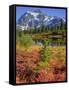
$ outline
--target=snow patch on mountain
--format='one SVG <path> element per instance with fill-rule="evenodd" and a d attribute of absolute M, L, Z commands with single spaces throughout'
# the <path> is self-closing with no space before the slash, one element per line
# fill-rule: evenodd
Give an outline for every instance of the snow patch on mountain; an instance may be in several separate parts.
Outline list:
<path fill-rule="evenodd" d="M 52 26 L 59 25 L 62 19 L 63 23 L 66 23 L 66 21 L 64 17 L 61 18 L 56 16 L 48 16 L 46 13 L 46 15 L 42 12 L 40 10 L 36 10 L 34 11 L 28 11 L 21 16 L 18 21 L 17 28 L 21 27 L 20 28 L 20 29 L 25 30 L 33 28 L 37 27 L 35 28 L 39 28 L 41 25 L 42 23 L 45 27 L 50 26 L 51 27 Z"/>

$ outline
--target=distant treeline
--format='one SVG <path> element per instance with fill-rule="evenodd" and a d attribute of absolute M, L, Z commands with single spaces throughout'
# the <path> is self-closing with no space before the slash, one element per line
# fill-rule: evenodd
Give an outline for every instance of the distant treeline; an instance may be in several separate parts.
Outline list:
<path fill-rule="evenodd" d="M 41 24 L 40 28 L 36 28 L 36 27 L 31 29 L 31 28 L 28 30 L 23 30 L 24 33 L 34 34 L 39 33 L 48 33 L 57 34 L 62 33 L 66 33 L 66 30 L 67 26 L 66 28 L 66 23 L 65 23 L 61 20 L 60 24 L 58 25 L 52 26 L 48 25 L 50 26 L 44 26 L 44 24 Z"/>

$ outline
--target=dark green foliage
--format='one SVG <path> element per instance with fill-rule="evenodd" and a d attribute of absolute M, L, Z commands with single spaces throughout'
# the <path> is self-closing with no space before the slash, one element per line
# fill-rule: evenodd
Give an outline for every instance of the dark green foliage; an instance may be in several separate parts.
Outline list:
<path fill-rule="evenodd" d="M 41 58 L 43 62 L 46 61 L 48 61 L 50 57 L 50 54 L 47 47 L 49 43 L 49 40 L 44 40 L 44 46 L 41 51 L 41 56 L 42 54 Z"/>
<path fill-rule="evenodd" d="M 31 29 L 31 27 L 29 30 L 25 30 L 23 31 L 26 35 L 26 33 L 30 34 L 43 33 L 48 33 L 57 34 L 61 33 L 61 34 L 66 32 L 66 27 L 67 29 L 66 25 L 67 24 L 63 22 L 61 18 L 61 21 L 59 25 L 51 26 L 53 27 L 47 26 L 45 26 L 40 18 L 41 24 L 40 22 L 40 27 L 38 29 L 35 25 L 35 27 Z M 40 17 L 43 17 L 44 18 L 41 14 Z"/>

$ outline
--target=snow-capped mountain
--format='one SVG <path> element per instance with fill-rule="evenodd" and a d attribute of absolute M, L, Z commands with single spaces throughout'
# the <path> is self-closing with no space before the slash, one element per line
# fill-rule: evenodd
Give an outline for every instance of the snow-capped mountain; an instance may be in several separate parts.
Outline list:
<path fill-rule="evenodd" d="M 42 26 L 40 25 L 44 25 L 45 27 L 50 26 L 51 27 L 57 25 L 59 25 L 61 22 L 62 19 L 63 23 L 67 22 L 66 21 L 64 17 L 61 18 L 56 16 L 49 16 L 46 14 L 45 14 L 38 9 L 39 10 L 32 11 L 28 11 L 23 14 L 19 19 L 17 22 L 17 28 L 21 29 L 22 30 L 28 30 L 32 28 L 36 28 L 34 27 L 39 28 Z"/>

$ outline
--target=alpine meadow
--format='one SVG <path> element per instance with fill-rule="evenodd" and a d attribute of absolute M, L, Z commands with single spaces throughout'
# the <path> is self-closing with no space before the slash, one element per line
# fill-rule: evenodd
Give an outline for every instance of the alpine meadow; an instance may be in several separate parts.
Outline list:
<path fill-rule="evenodd" d="M 26 83 L 37 83 L 50 82 L 54 82 L 65 81 L 66 79 L 66 34 L 67 30 L 66 19 L 66 9 L 62 8 L 48 8 L 30 7 L 18 7 L 17 5 L 16 10 L 16 82 L 17 84 Z"/>

